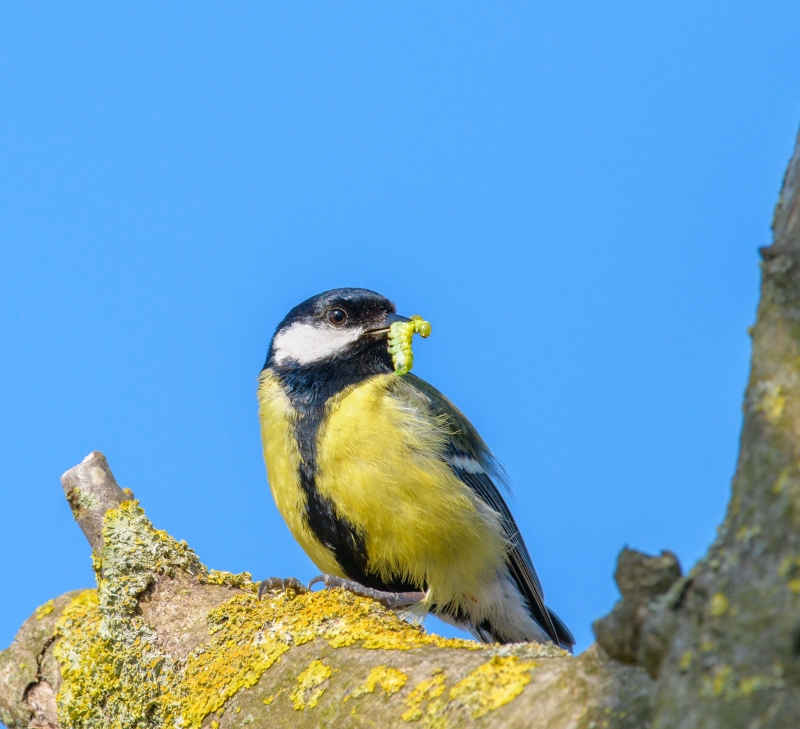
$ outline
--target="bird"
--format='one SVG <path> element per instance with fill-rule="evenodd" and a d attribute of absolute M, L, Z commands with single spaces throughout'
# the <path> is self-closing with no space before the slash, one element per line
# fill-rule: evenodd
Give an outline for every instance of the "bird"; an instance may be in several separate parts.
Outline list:
<path fill-rule="evenodd" d="M 313 579 L 371 596 L 386 597 L 384 604 L 432 615 L 468 631 L 482 643 L 550 642 L 571 653 L 576 641 L 564 622 L 544 604 L 544 592 L 521 534 L 503 495 L 507 488 L 506 473 L 468 418 L 436 388 L 408 371 L 411 366 L 411 333 L 431 331 L 426 321 L 400 316 L 391 300 L 366 288 L 336 288 L 314 296 L 293 307 L 275 329 L 258 383 L 259 419 L 268 481 L 275 503 L 289 530 L 323 575 Z"/>

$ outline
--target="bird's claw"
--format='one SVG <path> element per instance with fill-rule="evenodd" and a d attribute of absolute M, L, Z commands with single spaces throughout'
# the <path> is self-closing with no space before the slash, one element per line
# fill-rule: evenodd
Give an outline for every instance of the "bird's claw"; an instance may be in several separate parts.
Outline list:
<path fill-rule="evenodd" d="M 302 594 L 309 591 L 300 581 L 293 577 L 285 578 L 271 577 L 264 580 L 259 584 L 258 593 L 258 599 L 261 600 L 267 592 L 284 592 L 291 589 L 295 594 Z"/>
<path fill-rule="evenodd" d="M 326 589 L 342 588 L 354 591 L 350 589 L 353 585 L 358 588 L 365 589 L 358 583 L 331 575 L 325 574 L 321 574 L 311 579 L 306 587 L 310 590 L 315 584 L 324 584 Z"/>
<path fill-rule="evenodd" d="M 386 592 L 366 587 L 357 582 L 326 574 L 322 574 L 312 579 L 307 585 L 310 590 L 314 585 L 322 583 L 326 589 L 341 588 L 357 596 L 372 599 L 389 609 L 396 609 L 410 606 L 420 602 L 426 595 L 422 592 Z"/>

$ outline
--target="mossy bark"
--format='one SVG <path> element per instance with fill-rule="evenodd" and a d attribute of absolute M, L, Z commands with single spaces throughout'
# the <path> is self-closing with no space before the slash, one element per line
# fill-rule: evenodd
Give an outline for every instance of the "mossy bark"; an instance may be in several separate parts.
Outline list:
<path fill-rule="evenodd" d="M 655 631 L 667 627 L 667 648 L 660 669 L 654 699 L 656 728 L 734 729 L 738 727 L 800 727 L 800 193 L 800 138 L 785 178 L 773 224 L 774 244 L 762 250 L 762 284 L 756 324 L 752 329 L 753 347 L 751 371 L 745 398 L 739 458 L 726 517 L 708 554 L 693 568 L 676 604 L 666 609 L 669 618 L 653 617 Z"/>
<path fill-rule="evenodd" d="M 64 595 L 40 607 L 21 629 L 12 646 L 0 654 L 0 718 L 9 727 L 261 727 L 451 726 L 642 729 L 778 729 L 800 726 L 800 193 L 800 137 L 774 218 L 774 245 L 762 250 L 762 294 L 753 335 L 753 362 L 746 394 L 739 460 L 727 515 L 708 554 L 683 578 L 669 552 L 652 558 L 627 550 L 621 556 L 616 575 L 623 599 L 610 616 L 596 623 L 597 645 L 575 659 L 551 646 L 525 645 L 491 647 L 430 636 L 374 602 L 337 590 L 313 594 L 293 589 L 271 593 L 259 602 L 251 577 L 207 570 L 188 546 L 153 528 L 130 493 L 120 491 L 102 455 L 93 454 L 61 479 L 74 514 L 92 546 L 98 589 Z"/>
<path fill-rule="evenodd" d="M 646 725 L 651 682 L 641 668 L 620 665 L 595 648 L 576 659 L 551 645 L 488 646 L 430 635 L 373 601 L 337 589 L 315 593 L 300 589 L 274 590 L 260 601 L 250 576 L 208 570 L 187 545 L 154 528 L 137 502 L 110 488 L 115 483 L 103 455 L 94 453 L 64 477 L 65 491 L 74 497 L 75 482 L 80 483 L 80 497 L 69 500 L 93 546 L 98 588 L 64 596 L 44 606 L 25 624 L 13 646 L 0 655 L 0 717 L 10 727 L 143 727 L 292 727 L 427 726 L 581 727 L 602 726 L 635 729 Z"/>

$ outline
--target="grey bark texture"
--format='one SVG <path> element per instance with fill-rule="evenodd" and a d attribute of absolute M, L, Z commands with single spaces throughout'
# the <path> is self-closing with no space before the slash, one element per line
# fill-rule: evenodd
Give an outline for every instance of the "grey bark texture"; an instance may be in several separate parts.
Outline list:
<path fill-rule="evenodd" d="M 95 555 L 100 555 L 104 546 L 102 530 L 103 522 L 106 512 L 119 506 L 122 502 L 133 498 L 132 492 L 120 488 L 115 479 L 104 455 L 95 450 L 87 456 L 82 463 L 65 472 L 61 478 L 62 487 L 75 519 L 88 541 Z"/>
<path fill-rule="evenodd" d="M 751 370 L 744 403 L 744 420 L 738 462 L 725 521 L 707 555 L 696 565 L 671 602 L 655 613 L 643 630 L 665 646 L 654 697 L 655 727 L 725 729 L 748 727 L 800 727 L 800 195 L 800 137 L 774 215 L 772 245 L 762 249 L 762 284 L 756 324 L 752 329 L 753 345 Z"/>
<path fill-rule="evenodd" d="M 524 645 L 470 649 L 462 644 L 432 641 L 376 603 L 337 590 L 318 595 L 291 589 L 258 600 L 248 576 L 209 572 L 186 545 L 153 528 L 129 493 L 118 488 L 102 454 L 94 453 L 61 479 L 74 515 L 93 549 L 99 589 L 64 595 L 41 607 L 23 626 L 13 644 L 0 654 L 0 719 L 10 727 L 69 728 L 120 727 L 400 727 L 540 727 L 544 729 L 784 729 L 800 728 L 800 194 L 800 137 L 775 211 L 773 244 L 762 250 L 762 281 L 738 463 L 726 516 L 707 555 L 684 576 L 671 552 L 652 557 L 625 548 L 620 555 L 615 576 L 622 598 L 611 614 L 594 623 L 598 644 L 574 659 L 550 646 Z"/>
<path fill-rule="evenodd" d="M 761 294 L 756 323 L 750 331 L 753 339 L 751 371 L 745 397 L 739 457 L 726 516 L 709 551 L 687 575 L 644 596 L 642 588 L 628 584 L 637 562 L 621 554 L 617 577 L 624 598 L 609 616 L 594 624 L 599 645 L 620 660 L 643 665 L 655 680 L 653 698 L 653 729 L 778 729 L 800 727 L 800 193 L 800 140 L 799 136 L 774 216 L 772 245 L 761 249 Z"/>

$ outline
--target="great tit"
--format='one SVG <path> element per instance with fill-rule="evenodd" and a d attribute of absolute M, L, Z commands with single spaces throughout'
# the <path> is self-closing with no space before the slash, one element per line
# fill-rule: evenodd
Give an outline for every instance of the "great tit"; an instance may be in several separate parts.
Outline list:
<path fill-rule="evenodd" d="M 385 296 L 365 289 L 345 288 L 326 291 L 295 306 L 276 328 L 259 381 L 258 397 L 262 440 L 269 484 L 275 501 L 292 534 L 322 572 L 376 592 L 415 595 L 420 613 L 430 612 L 452 624 L 465 628 L 483 642 L 549 641 L 571 652 L 575 640 L 566 625 L 545 605 L 543 591 L 522 537 L 499 488 L 505 482 L 504 472 L 470 421 L 441 392 L 411 373 L 398 375 L 389 345 L 390 329 L 394 322 L 408 322 Z"/>

